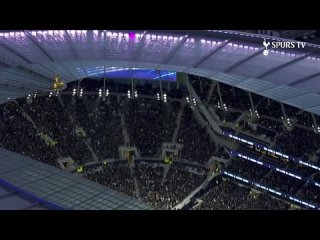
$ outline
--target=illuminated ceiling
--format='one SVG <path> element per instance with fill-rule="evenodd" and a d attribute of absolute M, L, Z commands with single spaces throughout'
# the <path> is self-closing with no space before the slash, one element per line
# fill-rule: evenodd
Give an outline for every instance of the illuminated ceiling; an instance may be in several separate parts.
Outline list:
<path fill-rule="evenodd" d="M 219 31 L 215 30 L 205 31 L 176 31 L 172 30 L 164 31 L 138 31 L 66 30 L 56 31 L 32 31 L 0 32 L 0 103 L 4 102 L 17 97 L 25 96 L 31 91 L 47 91 L 55 74 L 60 74 L 64 81 L 68 82 L 99 74 L 119 68 L 139 68 L 164 70 L 182 72 L 201 76 L 238 87 L 305 110 L 320 115 L 320 46 L 308 44 L 304 50 L 271 50 L 268 56 L 263 55 L 263 36 L 232 31 Z M 274 42 L 283 40 L 273 38 Z"/>

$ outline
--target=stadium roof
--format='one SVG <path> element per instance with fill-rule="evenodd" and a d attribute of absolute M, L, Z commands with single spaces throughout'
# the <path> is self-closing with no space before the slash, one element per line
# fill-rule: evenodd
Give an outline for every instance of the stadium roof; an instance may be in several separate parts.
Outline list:
<path fill-rule="evenodd" d="M 39 205 L 33 203 L 18 196 L 10 196 L 13 194 L 23 191 L 23 195 L 34 196 L 33 199 L 37 198 L 37 202 L 43 203 L 50 209 L 57 209 L 58 206 L 64 209 L 85 210 L 83 209 L 120 210 L 152 210 L 153 208 L 147 204 L 129 196 L 80 177 L 76 175 L 37 161 L 31 159 L 22 155 L 0 148 L 0 209 L 33 209 Z M 1 187 L 3 182 L 12 189 L 8 190 Z"/>
<path fill-rule="evenodd" d="M 320 115 L 320 46 L 309 44 L 303 49 L 270 50 L 268 57 L 263 54 L 264 47 L 262 43 L 264 38 L 270 41 L 284 41 L 282 39 L 247 33 L 223 30 L 185 31 L 181 30 L 155 31 L 146 31 L 66 30 L 56 31 L 14 31 L 0 32 L 0 103 L 4 102 L 17 97 L 26 96 L 29 91 L 48 91 L 52 78 L 57 74 L 61 75 L 64 80 L 68 82 L 103 73 L 105 71 L 113 71 L 120 68 L 140 68 L 166 70 L 181 72 L 197 75 L 232 85 L 299 108 Z"/>

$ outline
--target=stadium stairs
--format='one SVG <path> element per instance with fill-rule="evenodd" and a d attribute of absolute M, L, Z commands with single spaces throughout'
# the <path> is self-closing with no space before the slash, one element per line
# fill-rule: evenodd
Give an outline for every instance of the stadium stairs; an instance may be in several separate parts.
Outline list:
<path fill-rule="evenodd" d="M 172 143 L 176 143 L 178 135 L 179 130 L 181 125 L 181 121 L 185 105 L 186 105 L 186 102 L 184 101 L 180 104 L 182 105 L 178 112 L 177 117 L 176 123 L 176 127 L 174 131 L 172 139 Z"/>
<path fill-rule="evenodd" d="M 210 182 L 221 174 L 220 172 L 213 174 L 207 178 L 204 182 L 187 196 L 187 197 L 174 207 L 173 208 L 172 210 L 177 210 L 181 209 L 191 202 L 191 199 L 198 194 L 201 190 L 206 189 L 209 183 Z"/>
<path fill-rule="evenodd" d="M 202 127 L 206 127 L 206 131 L 207 131 L 212 141 L 213 142 L 214 142 L 216 150 L 217 148 L 217 141 L 216 136 L 218 135 L 213 133 L 215 132 L 209 127 L 209 123 L 202 116 L 198 108 L 194 108 L 193 110 L 193 114 L 195 118 Z"/>
<path fill-rule="evenodd" d="M 121 117 L 122 135 L 123 133 L 124 142 L 125 146 L 128 146 L 130 142 L 130 139 L 128 134 L 125 120 L 124 113 L 122 110 L 120 115 Z"/>
<path fill-rule="evenodd" d="M 166 180 L 167 174 L 169 170 L 171 165 L 170 164 L 166 164 L 162 167 L 164 167 L 164 171 L 163 176 L 161 182 L 161 186 Z"/>
<path fill-rule="evenodd" d="M 216 122 L 220 125 L 221 125 L 221 121 L 219 117 L 216 113 L 214 109 L 211 105 L 208 105 L 207 108 L 208 111 Z"/>
<path fill-rule="evenodd" d="M 32 124 L 33 128 L 36 130 L 37 134 L 43 141 L 47 143 L 49 142 L 54 143 L 54 141 L 49 137 L 44 134 L 43 133 L 40 129 L 35 123 L 28 113 L 26 113 L 22 107 L 19 104 L 15 99 L 14 101 L 17 105 L 23 117 Z M 62 157 L 60 152 L 55 148 L 54 149 L 54 150 L 59 158 L 61 158 Z"/>
<path fill-rule="evenodd" d="M 78 123 L 76 123 L 69 110 L 65 105 L 62 99 L 58 95 L 58 101 L 62 107 L 64 107 L 68 114 L 68 116 L 74 127 L 75 128 L 81 128 L 85 135 L 86 136 L 87 136 L 86 132 L 83 129 Z M 92 158 L 94 161 L 95 162 L 99 162 L 99 159 L 93 149 L 90 145 L 88 140 L 86 137 L 83 141 L 87 147 L 91 154 Z"/>
<path fill-rule="evenodd" d="M 138 183 L 134 170 L 134 166 L 133 164 L 129 164 L 129 167 L 131 175 L 133 179 L 135 190 L 135 194 L 138 199 L 141 200 L 139 187 Z"/>
<path fill-rule="evenodd" d="M 207 127 L 206 129 L 209 134 L 210 137 L 215 144 L 216 150 L 218 149 L 217 143 L 218 143 L 222 146 L 225 146 L 230 149 L 235 149 L 239 146 L 236 143 L 229 141 L 210 129 L 211 128 Z M 208 126 L 208 123 L 206 121 L 202 116 L 197 108 L 195 108 L 193 112 L 194 114 L 195 119 L 197 120 L 202 127 L 207 126 Z"/>
<path fill-rule="evenodd" d="M 211 126 L 213 130 L 214 131 L 218 133 L 218 134 L 222 134 L 222 130 L 220 129 L 219 125 L 212 117 L 208 111 L 205 106 L 200 99 L 190 83 L 189 79 L 188 78 L 186 84 L 189 91 L 190 95 L 195 99 L 199 108 L 199 109 Z"/>
<path fill-rule="evenodd" d="M 214 88 L 217 86 L 217 82 L 213 81 L 212 82 L 211 86 L 208 92 L 207 101 L 208 103 L 209 101 L 210 100 L 213 93 Z"/>
<path fill-rule="evenodd" d="M 15 99 L 14 101 L 19 108 L 19 110 L 20 110 L 23 117 L 33 125 L 33 128 L 37 130 L 38 131 L 40 131 L 38 127 L 36 125 L 32 119 L 23 109 Z"/>

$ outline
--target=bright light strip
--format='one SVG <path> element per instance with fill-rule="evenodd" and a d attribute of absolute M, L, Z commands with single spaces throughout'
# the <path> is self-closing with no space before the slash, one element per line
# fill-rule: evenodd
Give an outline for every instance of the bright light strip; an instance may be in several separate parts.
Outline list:
<path fill-rule="evenodd" d="M 241 158 L 245 159 L 258 164 L 260 165 L 264 165 L 263 162 L 259 161 L 260 160 L 256 160 L 252 158 L 251 158 L 240 153 L 238 153 L 237 156 Z"/>
<path fill-rule="evenodd" d="M 280 196 L 284 195 L 282 193 L 273 189 L 251 181 L 251 185 L 252 184 L 259 188 L 270 192 L 278 195 Z M 306 202 L 293 197 L 289 196 L 289 199 L 304 205 L 315 209 L 316 207 L 313 205 Z M 222 171 L 222 173 L 226 175 L 244 182 L 249 183 L 249 181 L 248 180 L 235 175 L 227 172 L 226 171 Z"/>
<path fill-rule="evenodd" d="M 308 162 L 304 162 L 300 160 L 298 162 L 306 166 L 313 168 L 317 170 L 320 170 L 320 168 L 312 164 L 306 163 Z"/>
<path fill-rule="evenodd" d="M 282 169 L 276 168 L 276 172 L 277 171 L 290 176 L 298 179 L 301 180 L 301 177 L 289 172 Z"/>
<path fill-rule="evenodd" d="M 251 145 L 253 145 L 253 142 L 248 141 L 244 139 L 231 134 L 228 135 L 228 136 L 239 141 L 250 144 Z"/>
<path fill-rule="evenodd" d="M 302 177 L 287 171 L 282 169 L 276 168 L 275 169 L 275 170 L 291 177 L 298 178 L 296 179 L 302 180 Z M 260 165 L 264 165 L 264 163 L 249 157 L 244 155 L 240 153 L 237 153 L 237 156 L 243 159 L 245 159 L 258 164 Z"/>
<path fill-rule="evenodd" d="M 289 196 L 289 199 L 302 204 L 312 208 L 315 208 L 315 206 L 303 201 L 293 197 Z"/>

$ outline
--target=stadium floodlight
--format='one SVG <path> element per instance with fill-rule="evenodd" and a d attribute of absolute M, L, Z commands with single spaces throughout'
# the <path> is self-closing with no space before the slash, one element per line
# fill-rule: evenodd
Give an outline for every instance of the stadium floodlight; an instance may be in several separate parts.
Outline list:
<path fill-rule="evenodd" d="M 228 109 L 225 103 L 224 102 L 223 107 L 225 110 L 226 111 L 228 111 Z"/>
<path fill-rule="evenodd" d="M 164 102 L 167 102 L 167 94 L 165 93 L 163 94 L 164 100 Z"/>
<path fill-rule="evenodd" d="M 197 106 L 196 105 L 196 101 L 194 97 L 193 99 L 193 105 Z"/>
<path fill-rule="evenodd" d="M 315 133 L 320 133 L 320 128 L 318 125 L 317 127 L 312 124 L 312 127 Z"/>

